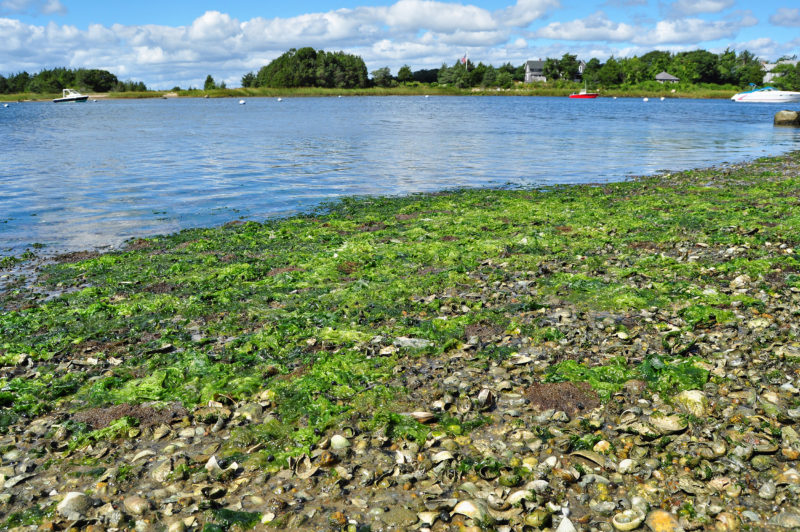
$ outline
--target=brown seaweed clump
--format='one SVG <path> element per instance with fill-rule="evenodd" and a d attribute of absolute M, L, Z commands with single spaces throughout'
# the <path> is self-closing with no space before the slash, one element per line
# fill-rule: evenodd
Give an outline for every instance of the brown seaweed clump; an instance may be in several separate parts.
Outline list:
<path fill-rule="evenodd" d="M 525 394 L 528 399 L 533 405 L 542 410 L 554 409 L 563 411 L 572 416 L 578 413 L 583 413 L 600 406 L 600 399 L 587 382 L 559 382 L 557 383 L 536 383 L 529 387 Z"/>

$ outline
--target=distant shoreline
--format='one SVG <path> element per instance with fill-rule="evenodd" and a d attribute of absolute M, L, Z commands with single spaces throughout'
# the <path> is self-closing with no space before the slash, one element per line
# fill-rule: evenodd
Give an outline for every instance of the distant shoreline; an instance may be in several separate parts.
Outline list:
<path fill-rule="evenodd" d="M 575 92 L 576 88 L 534 87 L 503 89 L 498 88 L 486 89 L 461 89 L 450 87 L 434 87 L 433 86 L 401 86 L 388 88 L 344 89 L 308 88 L 250 88 L 203 90 L 89 93 L 90 99 L 118 100 L 127 99 L 181 98 L 286 97 L 391 96 L 535 96 L 566 97 Z M 734 94 L 730 89 L 707 89 L 685 90 L 673 89 L 665 86 L 663 90 L 612 89 L 599 91 L 601 97 L 631 97 L 699 99 L 728 99 Z M 0 95 L 0 102 L 35 102 L 50 101 L 59 94 L 23 94 Z"/>

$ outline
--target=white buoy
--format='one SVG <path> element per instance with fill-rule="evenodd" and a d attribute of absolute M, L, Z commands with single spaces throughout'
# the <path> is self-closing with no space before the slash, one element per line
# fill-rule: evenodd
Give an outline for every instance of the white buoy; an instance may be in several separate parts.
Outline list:
<path fill-rule="evenodd" d="M 283 101 L 282 98 L 278 97 L 277 100 L 279 102 Z"/>
<path fill-rule="evenodd" d="M 10 105 L 6 103 L 5 105 L 4 103 L 4 108 L 8 108 L 9 106 Z"/>
<path fill-rule="evenodd" d="M 662 96 L 660 99 L 662 101 L 666 100 L 664 99 L 666 98 Z"/>
<path fill-rule="evenodd" d="M 243 99 L 242 99 L 237 102 L 241 105 L 245 105 L 246 103 L 247 102 Z"/>
<path fill-rule="evenodd" d="M 613 100 L 616 100 L 617 99 L 616 95 L 614 98 L 613 96 Z"/>
<path fill-rule="evenodd" d="M 646 97 L 644 98 L 643 99 L 644 102 L 648 102 L 649 100 L 650 99 Z"/>
<path fill-rule="evenodd" d="M 429 98 L 429 95 L 425 95 L 425 98 Z"/>

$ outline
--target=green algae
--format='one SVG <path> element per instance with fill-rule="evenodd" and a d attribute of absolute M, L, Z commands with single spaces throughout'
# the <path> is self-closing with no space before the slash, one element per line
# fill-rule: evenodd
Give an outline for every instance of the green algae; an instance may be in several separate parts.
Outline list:
<path fill-rule="evenodd" d="M 403 392 L 392 383 L 394 368 L 407 357 L 431 357 L 463 347 L 468 327 L 482 323 L 538 346 L 564 340 L 563 328 L 539 318 L 563 300 L 589 311 L 627 312 L 642 309 L 669 311 L 682 320 L 681 332 L 664 334 L 664 356 L 650 356 L 633 366 L 618 357 L 609 361 L 563 362 L 551 370 L 550 379 L 588 381 L 606 399 L 631 379 L 644 379 L 653 391 L 701 387 L 708 377 L 688 355 L 692 341 L 682 342 L 682 333 L 737 325 L 737 309 L 759 308 L 763 301 L 728 290 L 731 279 L 744 274 L 755 280 L 777 279 L 789 286 L 800 287 L 800 256 L 789 248 L 800 246 L 800 215 L 795 211 L 798 177 L 780 173 L 781 162 L 800 157 L 792 154 L 737 168 L 701 170 L 599 186 L 564 186 L 532 190 L 464 190 L 396 198 L 347 198 L 307 214 L 280 220 L 241 223 L 131 241 L 127 249 L 72 263 L 58 263 L 42 268 L 41 287 L 61 294 L 51 299 L 30 295 L 24 306 L 13 292 L 0 292 L 0 362 L 23 370 L 25 358 L 37 365 L 35 374 L 0 378 L 0 429 L 57 408 L 76 410 L 92 406 L 153 401 L 179 401 L 189 408 L 223 396 L 242 402 L 266 392 L 274 404 L 275 419 L 249 432 L 236 430 L 236 441 L 262 444 L 276 457 L 295 455 L 319 441 L 321 434 L 348 420 L 366 421 L 367 430 L 382 428 L 409 439 L 421 440 L 426 432 L 398 414 L 423 407 L 391 402 Z M 476 356 L 501 361 L 515 353 L 515 346 L 484 342 Z M 420 348 L 400 348 L 388 355 L 378 352 L 401 336 L 427 342 Z M 80 442 L 125 436 L 118 427 Z M 439 420 L 454 433 L 470 430 L 451 420 Z M 704 253 L 709 245 L 732 250 L 729 255 Z M 76 371 L 63 368 L 90 358 L 96 360 Z M 525 292 L 511 294 L 505 287 L 523 282 Z M 657 320 L 651 327 L 660 333 L 673 327 Z"/>
<path fill-rule="evenodd" d="M 651 390 L 671 395 L 684 390 L 701 389 L 709 378 L 709 372 L 698 365 L 700 360 L 694 357 L 685 358 L 654 355 L 650 355 L 639 364 L 631 366 L 624 357 L 614 357 L 605 365 L 588 366 L 573 360 L 567 360 L 557 364 L 548 370 L 545 378 L 546 382 L 586 382 L 596 391 L 602 400 L 608 401 L 614 393 L 621 391 L 627 382 L 633 380 L 643 380 Z"/>

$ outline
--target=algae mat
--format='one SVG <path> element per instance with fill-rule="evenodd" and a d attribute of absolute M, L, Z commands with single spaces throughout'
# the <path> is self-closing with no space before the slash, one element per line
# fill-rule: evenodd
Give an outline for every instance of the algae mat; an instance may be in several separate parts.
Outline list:
<path fill-rule="evenodd" d="M 525 456 L 487 450 L 474 443 L 497 429 L 524 429 L 545 446 L 564 440 L 563 453 L 599 448 L 619 460 L 624 442 L 605 436 L 587 417 L 635 399 L 670 407 L 647 426 L 620 432 L 659 441 L 663 451 L 673 432 L 708 429 L 707 402 L 680 412 L 679 392 L 695 389 L 712 396 L 740 377 L 723 370 L 732 355 L 746 368 L 750 357 L 767 359 L 756 372 L 766 385 L 781 387 L 797 377 L 800 276 L 800 153 L 745 164 L 642 178 L 623 183 L 520 190 L 466 190 L 396 198 L 351 198 L 290 219 L 232 224 L 131 241 L 120 253 L 67 255 L 40 267 L 36 279 L 12 279 L 0 295 L 0 426 L 8 526 L 57 521 L 68 515 L 55 507 L 65 494 L 55 488 L 64 482 L 120 513 L 115 519 L 86 510 L 69 515 L 108 526 L 131 526 L 143 514 L 163 523 L 178 515 L 185 526 L 250 527 L 269 522 L 298 526 L 299 511 L 230 502 L 231 484 L 260 476 L 262 484 L 292 477 L 311 480 L 328 475 L 345 485 L 363 448 L 335 454 L 335 446 L 418 451 L 458 446 L 451 482 L 472 476 L 508 487 L 528 486 L 537 476 L 535 467 L 523 468 Z M 194 503 L 181 505 L 173 492 L 143 506 L 118 504 L 146 479 L 172 485 L 207 483 Z M 553 507 L 570 499 L 568 490 L 550 502 L 541 497 L 513 517 L 468 516 L 476 523 L 520 523 L 531 516 L 559 517 Z M 774 402 L 758 403 L 774 438 L 800 403 L 785 386 Z M 146 452 L 161 455 L 167 442 L 184 438 L 192 449 L 163 465 Z M 319 508 L 300 522 L 337 521 L 342 517 Z M 391 491 L 397 472 L 365 483 Z M 584 416 L 580 434 L 557 428 Z M 589 383 L 574 389 L 541 385 L 564 381 Z M 422 481 L 406 479 L 397 489 L 407 492 Z M 36 258 L 5 259 L 5 268 Z M 365 508 L 355 520 L 360 526 L 370 520 Z M 228 486 L 215 497 L 212 480 Z M 586 512 L 586 522 L 607 514 Z M 792 461 L 791 440 L 782 456 Z M 448 491 L 459 499 L 458 482 Z M 404 454 L 401 465 L 418 459 Z"/>

